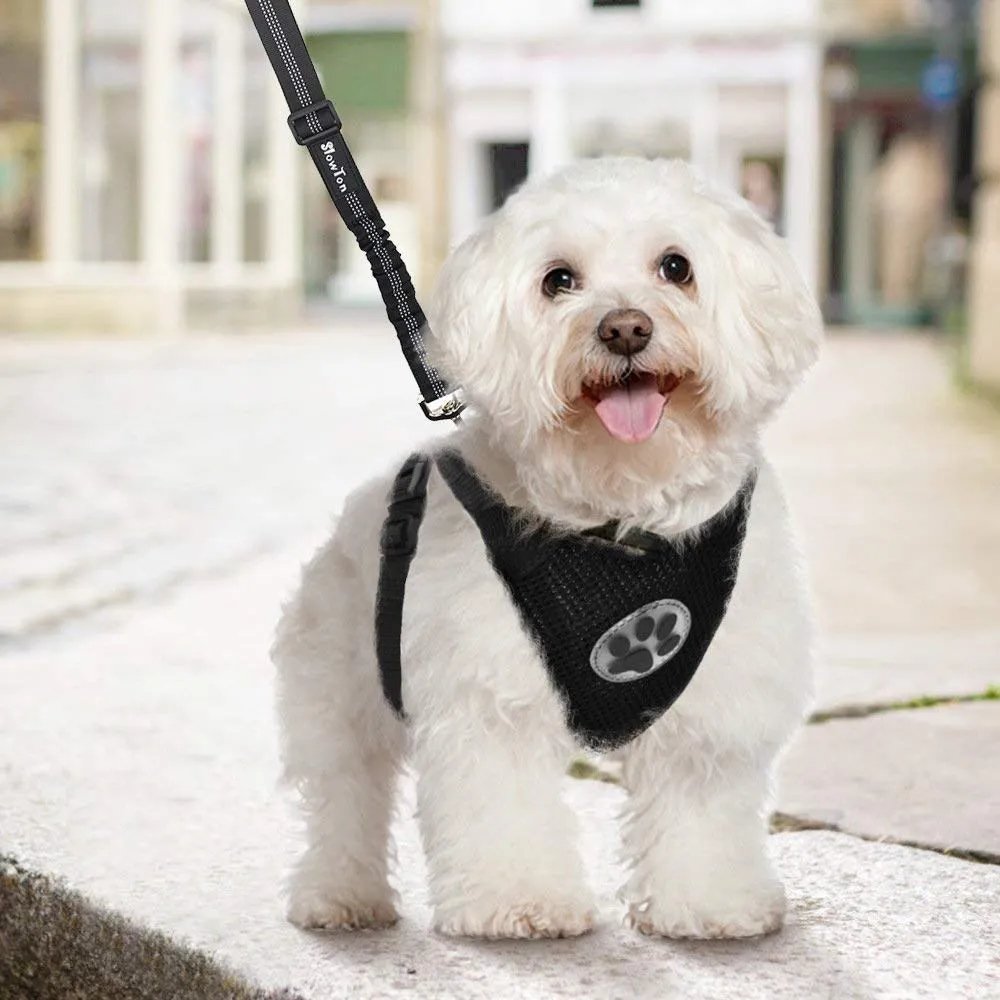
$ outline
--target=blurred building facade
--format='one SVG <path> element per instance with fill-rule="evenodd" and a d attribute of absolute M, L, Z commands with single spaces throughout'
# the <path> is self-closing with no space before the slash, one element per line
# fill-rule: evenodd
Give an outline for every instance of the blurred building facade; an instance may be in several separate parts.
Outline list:
<path fill-rule="evenodd" d="M 228 326 L 287 321 L 298 314 L 305 296 L 331 297 L 340 301 L 370 300 L 374 284 L 311 167 L 288 133 L 284 104 L 242 0 L 0 0 L 0 322 L 5 330 L 171 330 L 187 325 Z M 411 111 L 411 51 L 422 5 L 408 2 L 294 2 L 321 74 L 348 124 L 353 149 L 395 237 L 416 270 L 420 267 L 419 209 L 407 168 L 415 144 Z"/>
<path fill-rule="evenodd" d="M 278 99 L 264 73 L 263 58 L 240 2 L 217 0 L 0 0 L 0 311 L 5 329 L 172 330 L 192 313 L 262 316 L 285 314 L 298 294 L 300 274 L 295 176 L 296 149 L 290 149 Z"/>
<path fill-rule="evenodd" d="M 295 4 L 326 87 L 341 113 L 354 154 L 421 290 L 426 290 L 445 252 L 527 176 L 545 173 L 574 158 L 613 153 L 688 157 L 717 180 L 740 189 L 788 237 L 803 270 L 836 319 L 857 321 L 922 319 L 931 292 L 927 259 L 947 217 L 966 222 L 971 212 L 971 121 L 974 45 L 962 44 L 966 84 L 957 132 L 926 108 L 921 76 L 940 43 L 939 9 L 964 0 L 718 0 L 691 5 L 662 0 L 520 0 L 487 5 L 464 0 L 299 0 Z M 241 0 L 0 0 L 0 324 L 5 329 L 144 330 L 290 320 L 306 301 L 376 302 L 376 286 L 312 167 L 288 134 L 283 103 Z"/>
<path fill-rule="evenodd" d="M 1000 393 L 1000 253 L 1000 1 L 984 0 L 980 11 L 981 65 L 984 81 L 979 110 L 977 173 L 979 183 L 976 195 L 976 220 L 970 257 L 968 375 L 978 383 Z"/>
<path fill-rule="evenodd" d="M 833 320 L 872 325 L 920 325 L 937 317 L 957 290 L 972 211 L 974 122 L 977 83 L 974 3 L 963 0 L 844 0 L 828 5 L 824 91 L 829 111 L 830 212 L 827 311 Z M 955 67 L 955 78 L 948 80 L 950 65 Z M 935 85 L 935 72 L 946 76 Z M 951 98 L 943 92 L 953 85 Z"/>
<path fill-rule="evenodd" d="M 823 175 L 821 3 L 810 0 L 717 0 L 696 5 L 669 1 L 613 2 L 598 0 L 508 0 L 501 4 L 472 4 L 458 0 L 441 0 L 450 150 L 450 216 L 454 236 L 462 236 L 526 176 L 546 173 L 575 158 L 618 153 L 688 158 L 717 180 L 750 193 L 790 240 L 803 269 L 815 288 L 821 279 L 822 190 L 816 179 Z"/>

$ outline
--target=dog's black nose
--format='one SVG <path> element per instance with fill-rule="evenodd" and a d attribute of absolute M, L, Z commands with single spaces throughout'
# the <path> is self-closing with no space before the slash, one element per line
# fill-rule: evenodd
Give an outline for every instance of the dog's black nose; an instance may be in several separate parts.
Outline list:
<path fill-rule="evenodd" d="M 598 326 L 597 335 L 611 353 L 627 356 L 636 355 L 646 348 L 652 336 L 653 330 L 653 321 L 645 312 L 635 309 L 615 309 L 605 315 Z"/>

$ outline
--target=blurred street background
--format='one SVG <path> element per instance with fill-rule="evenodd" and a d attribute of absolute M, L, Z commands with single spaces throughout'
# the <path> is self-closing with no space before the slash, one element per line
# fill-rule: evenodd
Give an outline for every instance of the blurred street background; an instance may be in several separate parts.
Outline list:
<path fill-rule="evenodd" d="M 715 0 L 693 5 L 660 0 L 511 0 L 497 5 L 458 0 L 300 0 L 296 7 L 328 92 L 340 111 L 353 152 L 421 291 L 427 290 L 446 251 L 528 175 L 546 173 L 574 158 L 613 153 L 689 158 L 713 177 L 740 190 L 786 235 L 833 323 L 902 327 L 938 325 L 961 335 L 963 371 L 986 384 L 1000 385 L 1000 339 L 988 320 L 1000 289 L 1000 91 L 993 83 L 1000 47 L 1000 19 L 991 0 Z M 178 330 L 294 326 L 305 310 L 376 303 L 375 285 L 307 159 L 289 140 L 285 109 L 241 0 L 0 0 L 0 328 L 8 332 L 168 333 Z"/>
<path fill-rule="evenodd" d="M 772 842 L 792 895 L 788 930 L 754 950 L 641 950 L 628 932 L 608 929 L 581 953 L 568 944 L 549 965 L 503 949 L 464 957 L 426 934 L 427 911 L 410 799 L 398 830 L 408 922 L 398 936 L 322 945 L 282 924 L 278 887 L 297 835 L 273 787 L 277 766 L 268 647 L 280 602 L 352 487 L 440 429 L 427 426 L 367 265 L 285 122 L 287 111 L 241 0 L 0 0 L 0 846 L 123 909 L 221 954 L 266 983 L 294 984 L 311 996 L 485 996 L 715 997 L 729 980 L 743 1000 L 781 996 L 983 998 L 1000 995 L 1000 799 L 995 776 L 1000 730 L 1000 0 L 503 0 L 298 2 L 299 18 L 358 163 L 423 296 L 448 250 L 526 178 L 579 158 L 615 153 L 684 157 L 741 192 L 784 234 L 823 306 L 830 334 L 821 364 L 768 434 L 810 561 L 821 631 L 817 712 L 785 762 Z M 568 792 L 589 821 L 584 844 L 612 925 L 615 788 L 577 781 Z M 629 968 L 624 982 L 605 977 L 616 962 Z"/>

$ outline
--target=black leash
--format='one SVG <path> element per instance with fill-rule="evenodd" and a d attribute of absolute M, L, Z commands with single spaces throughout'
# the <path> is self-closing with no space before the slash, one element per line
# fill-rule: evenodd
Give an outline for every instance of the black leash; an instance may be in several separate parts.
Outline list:
<path fill-rule="evenodd" d="M 461 388 L 451 388 L 428 361 L 423 335 L 427 320 L 416 298 L 411 278 L 363 180 L 341 132 L 342 123 L 331 101 L 327 99 L 288 0 L 246 0 L 247 6 L 290 109 L 289 125 L 297 142 L 307 148 L 337 209 L 366 255 L 407 362 L 419 387 L 423 412 L 431 420 L 457 419 L 465 407 Z"/>

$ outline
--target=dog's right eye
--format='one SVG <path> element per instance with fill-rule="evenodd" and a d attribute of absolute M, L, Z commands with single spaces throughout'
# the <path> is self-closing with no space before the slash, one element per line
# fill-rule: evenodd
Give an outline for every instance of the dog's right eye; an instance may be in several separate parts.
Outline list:
<path fill-rule="evenodd" d="M 555 298 L 558 294 L 575 290 L 577 286 L 577 278 L 571 270 L 565 267 L 557 267 L 546 273 L 542 285 L 543 293 L 550 298 Z"/>

